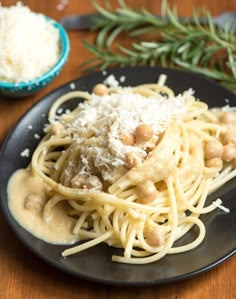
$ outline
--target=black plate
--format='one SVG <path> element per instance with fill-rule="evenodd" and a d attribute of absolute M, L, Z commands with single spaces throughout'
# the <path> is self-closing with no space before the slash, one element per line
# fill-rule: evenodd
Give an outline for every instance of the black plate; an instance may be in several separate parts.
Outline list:
<path fill-rule="evenodd" d="M 0 158 L 0 193 L 2 210 L 9 224 L 18 237 L 35 253 L 50 264 L 63 271 L 81 278 L 107 284 L 126 285 L 149 285 L 166 283 L 191 277 L 210 269 L 224 261 L 235 253 L 236 243 L 235 233 L 236 229 L 236 203 L 235 199 L 236 193 L 236 181 L 232 180 L 219 190 L 208 198 L 208 202 L 220 197 L 226 207 L 230 208 L 230 213 L 226 213 L 218 209 L 209 214 L 201 217 L 206 227 L 206 238 L 200 246 L 191 251 L 175 255 L 169 255 L 154 263 L 145 265 L 128 265 L 111 262 L 111 256 L 116 250 L 103 244 L 90 249 L 65 259 L 59 257 L 66 246 L 48 244 L 34 237 L 26 231 L 14 220 L 9 211 L 7 201 L 7 182 L 12 173 L 17 169 L 24 167 L 30 162 L 30 158 L 21 158 L 20 153 L 26 148 L 30 148 L 31 153 L 39 141 L 33 137 L 34 133 L 41 135 L 43 126 L 46 121 L 46 114 L 53 101 L 61 95 L 71 90 L 70 82 L 47 95 L 27 112 L 11 132 L 3 145 Z M 106 74 L 102 73 L 96 73 L 73 81 L 77 89 L 90 91 L 95 84 L 103 81 L 110 74 L 114 74 L 117 79 L 126 80 L 119 85 L 132 86 L 144 83 L 155 82 L 160 74 L 165 73 L 168 77 L 167 84 L 177 92 L 181 92 L 191 87 L 196 91 L 195 95 L 212 106 L 224 106 L 228 103 L 232 105 L 236 102 L 235 94 L 216 84 L 201 77 L 181 71 L 168 69 L 144 67 L 129 68 L 109 70 Z M 196 233 L 193 229 L 187 236 L 180 240 L 179 244 L 191 240 Z M 33 126 L 32 130 L 28 129 L 29 124 Z"/>

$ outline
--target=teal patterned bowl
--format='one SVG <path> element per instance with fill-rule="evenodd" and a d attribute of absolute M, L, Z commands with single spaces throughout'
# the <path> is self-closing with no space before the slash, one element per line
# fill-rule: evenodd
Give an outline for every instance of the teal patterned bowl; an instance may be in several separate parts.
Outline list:
<path fill-rule="evenodd" d="M 57 63 L 47 72 L 41 76 L 35 79 L 30 81 L 17 83 L 3 82 L 0 81 L 0 95 L 8 97 L 25 97 L 30 96 L 34 94 L 41 89 L 48 85 L 51 81 L 55 79 L 60 72 L 67 61 L 70 49 L 70 45 L 68 36 L 66 32 L 62 26 L 58 23 L 50 18 L 46 17 L 48 21 L 52 22 L 53 26 L 59 30 L 60 36 L 60 40 L 61 54 Z"/>

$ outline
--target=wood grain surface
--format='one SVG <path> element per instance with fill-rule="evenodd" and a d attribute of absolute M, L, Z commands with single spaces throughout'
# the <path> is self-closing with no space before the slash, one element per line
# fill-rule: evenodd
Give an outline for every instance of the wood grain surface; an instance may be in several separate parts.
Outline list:
<path fill-rule="evenodd" d="M 86 299 L 97 298 L 130 298 L 145 299 L 149 298 L 194 299 L 236 299 L 236 260 L 235 256 L 213 269 L 196 277 L 181 282 L 158 286 L 133 288 L 129 287 L 119 287 L 105 286 L 73 278 L 53 268 L 34 255 L 21 243 L 8 226 L 0 210 L 0 299 L 32 299 L 61 298 L 65 299 L 74 298 L 82 298 Z M 0 97 L 0 146 L 10 130 L 25 111 L 46 94 L 62 84 L 74 79 L 82 75 L 78 65 L 91 56 L 83 46 L 81 40 L 86 39 L 91 40 L 95 37 L 92 33 L 76 31 L 78 32 L 68 32 L 71 44 L 71 50 L 69 60 L 62 72 L 48 87 L 31 97 L 20 99 L 8 99 Z M 68 14 L 77 14 L 90 13 L 95 11 L 92 5 L 92 1 L 86 0 L 69 0 L 62 11 L 56 9 L 61 0 L 26 0 L 22 2 L 34 11 L 43 13 L 57 20 Z M 169 0 L 169 4 L 176 4 L 180 15 L 186 16 L 191 15 L 192 7 L 203 6 L 210 10 L 214 16 L 225 11 L 236 11 L 236 0 Z M 126 0 L 127 4 L 132 7 L 144 7 L 154 13 L 160 12 L 161 1 L 155 0 Z M 14 5 L 17 1 L 9 0 L 2 0 L 2 6 Z M 118 1 L 111 1 L 115 6 Z"/>

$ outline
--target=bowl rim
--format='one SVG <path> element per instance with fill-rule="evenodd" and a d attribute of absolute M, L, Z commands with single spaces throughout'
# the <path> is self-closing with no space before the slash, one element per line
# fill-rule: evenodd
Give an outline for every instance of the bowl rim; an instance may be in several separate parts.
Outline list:
<path fill-rule="evenodd" d="M 59 71 L 66 61 L 69 54 L 70 48 L 70 44 L 68 35 L 62 25 L 61 25 L 56 21 L 49 17 L 45 16 L 45 17 L 53 26 L 59 30 L 60 42 L 62 50 L 59 58 L 55 65 L 42 75 L 32 80 L 27 81 L 23 82 L 10 82 L 0 81 L 0 89 L 5 89 L 20 88 L 20 89 L 29 87 L 33 85 L 40 85 L 40 83 L 46 80 L 53 75 L 58 71 Z"/>

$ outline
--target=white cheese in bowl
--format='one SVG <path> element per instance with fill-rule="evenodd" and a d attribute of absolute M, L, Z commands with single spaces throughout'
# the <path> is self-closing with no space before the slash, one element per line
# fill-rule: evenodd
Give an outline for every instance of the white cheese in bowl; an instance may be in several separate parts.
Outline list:
<path fill-rule="evenodd" d="M 42 14 L 32 12 L 28 7 L 24 6 L 19 2 L 16 6 L 6 7 L 0 6 L 0 81 L 16 83 L 29 81 L 41 76 L 52 68 L 58 60 L 60 55 L 60 50 L 59 33 L 58 29 L 53 26 L 52 22 L 48 21 Z"/>

